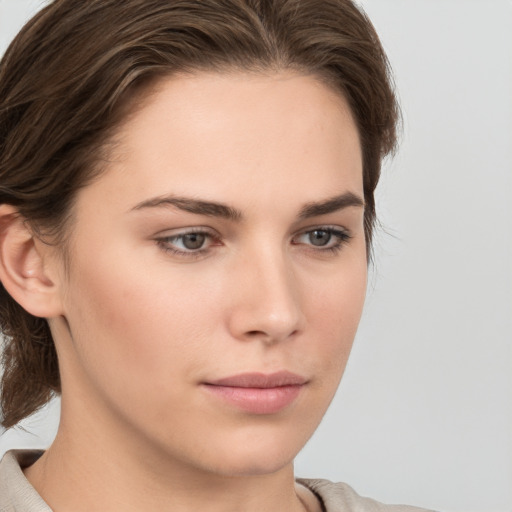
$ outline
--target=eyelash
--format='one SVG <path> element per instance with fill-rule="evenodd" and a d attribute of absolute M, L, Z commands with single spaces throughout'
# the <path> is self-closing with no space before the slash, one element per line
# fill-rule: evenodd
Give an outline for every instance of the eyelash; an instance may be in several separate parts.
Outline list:
<path fill-rule="evenodd" d="M 220 239 L 210 232 L 207 231 L 202 228 L 195 229 L 191 229 L 181 233 L 156 239 L 156 241 L 160 248 L 165 252 L 180 256 L 191 258 L 197 258 L 207 253 L 210 249 L 212 241 L 220 243 Z M 193 234 L 203 235 L 210 240 L 210 245 L 205 248 L 200 248 L 196 250 L 181 250 L 171 246 L 170 244 L 184 238 L 185 236 Z"/>
<path fill-rule="evenodd" d="M 333 245 L 329 247 L 317 246 L 310 245 L 309 247 L 313 250 L 319 253 L 327 253 L 336 254 L 340 252 L 345 244 L 351 239 L 351 235 L 345 230 L 336 227 L 326 226 L 319 226 L 302 232 L 292 238 L 294 239 L 298 237 L 310 235 L 315 232 L 324 232 L 335 238 Z M 298 242 L 293 245 L 300 245 Z M 328 242 L 329 244 L 331 241 L 331 237 Z"/>
<path fill-rule="evenodd" d="M 210 251 L 212 244 L 220 245 L 220 238 L 208 231 L 202 228 L 188 230 L 179 234 L 158 238 L 156 240 L 157 244 L 164 252 L 173 254 L 178 256 L 192 258 L 198 258 Z M 348 232 L 337 227 L 325 226 L 319 226 L 301 232 L 294 236 L 292 240 L 293 245 L 301 245 L 297 242 L 293 242 L 293 240 L 299 237 L 306 236 L 316 231 L 328 233 L 332 237 L 337 239 L 332 246 L 326 247 L 310 245 L 310 249 L 318 253 L 327 253 L 336 254 L 340 252 L 343 247 L 352 237 Z M 204 235 L 210 242 L 207 247 L 194 250 L 180 250 L 170 244 L 183 239 L 185 236 L 194 234 L 199 235 Z"/>

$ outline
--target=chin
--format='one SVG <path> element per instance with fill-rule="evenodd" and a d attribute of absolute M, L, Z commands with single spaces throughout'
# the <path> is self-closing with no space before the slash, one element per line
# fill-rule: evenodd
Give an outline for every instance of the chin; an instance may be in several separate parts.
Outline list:
<path fill-rule="evenodd" d="M 269 452 L 264 454 L 260 453 L 242 455 L 238 456 L 232 453 L 224 458 L 222 456 L 213 466 L 209 468 L 211 472 L 215 473 L 221 476 L 234 477 L 263 476 L 273 474 L 278 472 L 287 466 L 291 465 L 296 454 L 291 455 L 287 454 Z"/>
<path fill-rule="evenodd" d="M 302 437 L 298 438 L 296 433 L 289 432 L 285 435 L 253 432 L 253 436 L 243 439 L 235 437 L 228 443 L 224 445 L 210 446 L 208 450 L 203 451 L 204 461 L 210 460 L 209 468 L 219 475 L 234 477 L 239 476 L 253 476 L 273 474 L 292 464 L 294 459 L 307 440 Z"/>

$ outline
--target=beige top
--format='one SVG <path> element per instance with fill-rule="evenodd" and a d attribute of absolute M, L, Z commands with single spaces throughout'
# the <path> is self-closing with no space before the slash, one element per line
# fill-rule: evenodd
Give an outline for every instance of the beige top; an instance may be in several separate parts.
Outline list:
<path fill-rule="evenodd" d="M 23 474 L 22 469 L 34 463 L 42 452 L 26 450 L 11 450 L 5 454 L 0 464 L 0 512 L 53 512 L 30 484 Z M 385 505 L 368 498 L 360 497 L 351 487 L 343 483 L 335 483 L 325 480 L 298 479 L 298 482 L 312 490 L 319 498 L 323 505 L 325 512 L 429 512 L 423 509 L 402 505 Z"/>

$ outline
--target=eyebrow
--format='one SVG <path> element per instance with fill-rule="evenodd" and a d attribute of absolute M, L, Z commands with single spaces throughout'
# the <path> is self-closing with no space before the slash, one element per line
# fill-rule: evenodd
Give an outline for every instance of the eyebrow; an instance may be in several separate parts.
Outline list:
<path fill-rule="evenodd" d="M 364 208 L 365 204 L 362 198 L 351 192 L 346 192 L 346 193 L 330 198 L 324 201 L 308 203 L 301 208 L 299 215 L 299 219 L 306 219 L 331 213 L 350 207 L 360 207 Z"/>
<path fill-rule="evenodd" d="M 171 206 L 190 213 L 202 215 L 222 218 L 233 221 L 240 221 L 242 218 L 242 213 L 238 210 L 225 204 L 191 198 L 171 196 L 163 196 L 144 201 L 135 206 L 132 210 L 138 210 L 148 208 Z"/>
<path fill-rule="evenodd" d="M 158 197 L 143 201 L 135 206 L 132 210 L 139 210 L 149 208 L 172 206 L 189 213 L 214 217 L 218 217 L 237 222 L 242 220 L 243 216 L 241 211 L 225 204 L 216 202 L 184 197 L 171 196 Z M 364 207 L 365 204 L 362 198 L 350 191 L 323 201 L 306 203 L 300 210 L 298 217 L 302 220 L 335 212 L 350 207 Z"/>

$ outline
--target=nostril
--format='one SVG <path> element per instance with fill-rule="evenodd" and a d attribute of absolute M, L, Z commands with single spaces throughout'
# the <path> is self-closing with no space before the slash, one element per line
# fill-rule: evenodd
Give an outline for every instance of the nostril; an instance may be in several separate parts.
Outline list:
<path fill-rule="evenodd" d="M 285 335 L 282 333 L 277 333 L 272 334 L 268 332 L 261 330 L 250 330 L 245 333 L 245 339 L 257 339 L 262 341 L 268 344 L 272 344 L 286 338 L 290 338 L 296 335 L 300 331 L 295 330 Z"/>
<path fill-rule="evenodd" d="M 267 334 L 262 331 L 254 330 L 246 332 L 247 336 L 252 337 L 263 336 L 267 336 Z"/>

